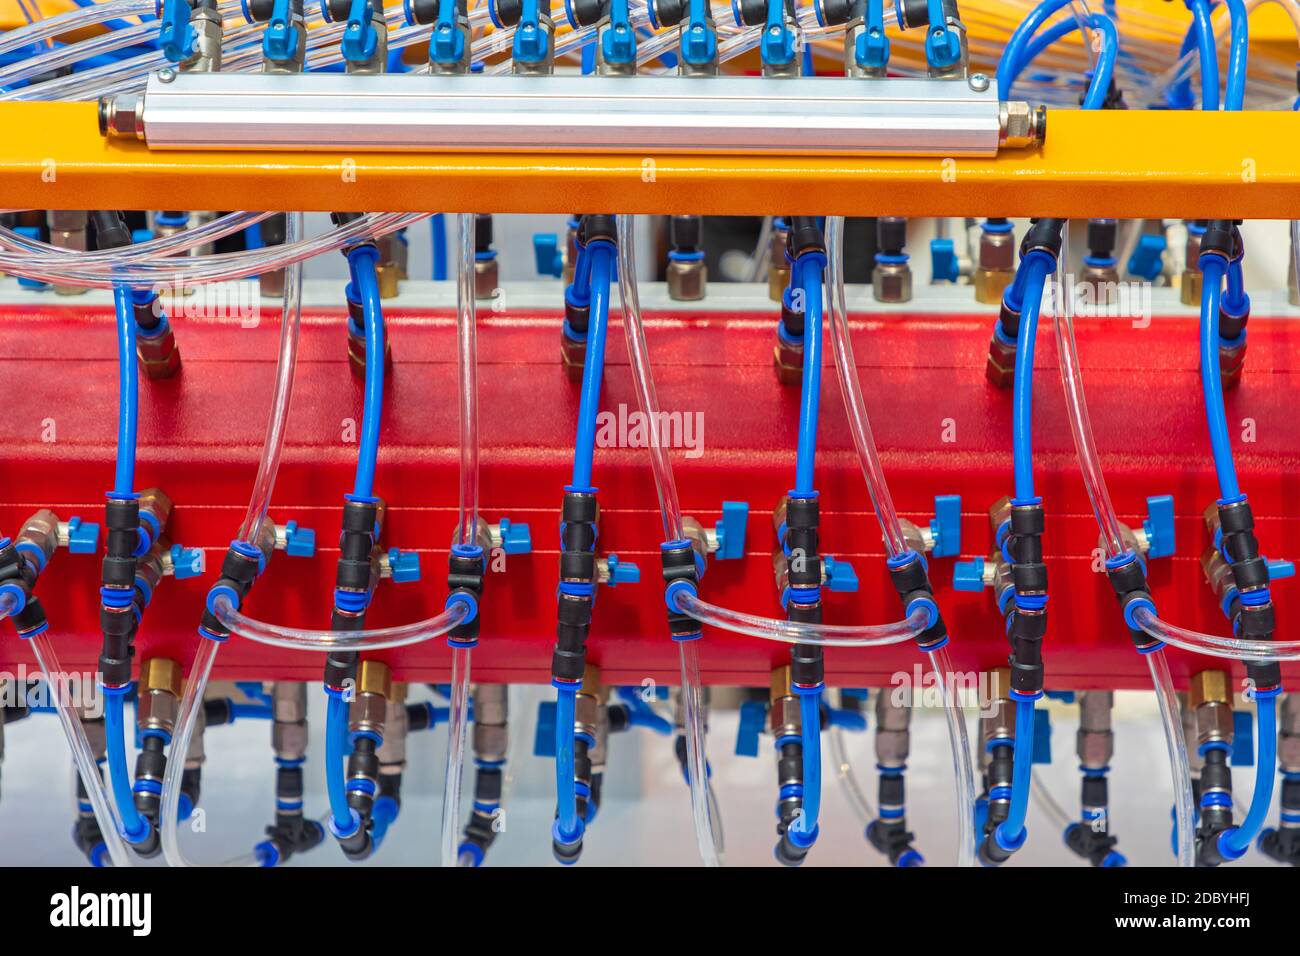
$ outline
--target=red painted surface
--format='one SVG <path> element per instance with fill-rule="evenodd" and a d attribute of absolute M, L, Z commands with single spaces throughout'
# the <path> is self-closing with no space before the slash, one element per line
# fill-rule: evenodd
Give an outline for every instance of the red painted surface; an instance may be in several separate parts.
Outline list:
<path fill-rule="evenodd" d="M 536 550 L 489 577 L 475 677 L 492 681 L 547 681 L 554 630 L 558 507 L 571 464 L 578 391 L 559 366 L 559 314 L 484 314 L 480 320 L 482 512 L 530 523 Z M 683 313 L 650 315 L 649 342 L 663 408 L 704 414 L 703 457 L 674 456 L 683 507 L 710 525 L 722 499 L 747 499 L 752 508 L 746 560 L 713 564 L 701 589 L 710 601 L 779 616 L 771 568 L 771 509 L 793 480 L 797 390 L 779 386 L 772 369 L 773 315 Z M 878 441 L 900 514 L 928 520 L 934 494 L 963 495 L 963 554 L 988 551 L 987 507 L 1011 488 L 1010 395 L 986 384 L 983 368 L 993 314 L 974 316 L 883 315 L 855 323 L 855 347 Z M 1096 433 L 1121 519 L 1138 522 L 1147 494 L 1174 493 L 1180 553 L 1153 566 L 1150 580 L 1163 616 L 1177 623 L 1222 633 L 1226 627 L 1197 564 L 1207 541 L 1199 514 L 1216 495 L 1198 385 L 1195 321 L 1173 317 L 1136 330 L 1128 320 L 1079 320 L 1079 342 Z M 38 506 L 99 521 L 115 449 L 116 364 L 111 311 L 49 304 L 7 309 L 0 340 L 7 399 L 0 426 L 0 529 L 9 534 Z M 184 368 L 174 381 L 142 382 L 138 488 L 159 485 L 176 501 L 171 539 L 204 549 L 214 567 L 242 518 L 265 428 L 278 331 L 271 316 L 257 328 L 191 319 L 176 323 Z M 377 489 L 389 504 L 385 543 L 423 551 L 423 582 L 380 586 L 369 621 L 376 627 L 430 616 L 445 600 L 445 552 L 454 522 L 458 457 L 453 323 L 446 314 L 389 310 L 394 365 L 389 375 Z M 277 555 L 245 607 L 261 620 L 327 627 L 343 492 L 350 490 L 356 447 L 343 441 L 344 419 L 360 419 L 360 386 L 348 369 L 342 311 L 306 315 L 289 435 L 271 514 L 316 529 L 321 548 L 313 561 Z M 1034 438 L 1039 492 L 1045 499 L 1052 602 L 1046 657 L 1049 687 L 1141 687 L 1148 683 L 1144 662 L 1132 650 L 1108 585 L 1091 567 L 1097 536 L 1067 429 L 1050 325 L 1043 326 L 1037 356 Z M 676 681 L 677 651 L 666 635 L 656 548 L 663 535 L 644 449 L 597 449 L 603 548 L 641 564 L 642 584 L 600 591 L 589 652 L 609 682 Z M 1256 442 L 1236 445 L 1241 484 L 1252 496 L 1263 553 L 1284 558 L 1300 555 L 1297 382 L 1300 322 L 1255 318 L 1243 385 L 1228 398 L 1229 423 L 1254 419 Z M 829 364 L 825 370 L 818 482 L 823 504 L 824 551 L 853 561 L 862 583 L 860 594 L 828 596 L 827 622 L 888 621 L 900 616 Z M 90 668 L 98 653 L 98 559 L 59 553 L 39 585 L 65 665 Z M 993 667 L 1006 660 L 1002 624 L 988 596 L 952 592 L 950 559 L 931 565 L 958 667 Z M 136 639 L 138 656 L 192 657 L 202 600 L 216 570 L 199 579 L 163 582 Z M 700 649 L 707 682 L 766 685 L 769 668 L 789 658 L 786 646 L 709 631 Z M 235 638 L 219 654 L 217 676 L 319 680 L 322 656 L 274 649 Z M 885 649 L 832 649 L 826 655 L 829 684 L 878 686 L 921 660 L 907 644 Z M 451 652 L 439 641 L 383 653 L 401 680 L 446 680 Z M 610 335 L 603 408 L 636 407 L 618 320 Z M 31 659 L 9 629 L 0 641 L 0 666 Z M 1277 588 L 1280 637 L 1299 598 L 1285 582 Z M 1211 661 L 1171 651 L 1179 680 Z M 957 440 L 941 441 L 949 418 Z"/>

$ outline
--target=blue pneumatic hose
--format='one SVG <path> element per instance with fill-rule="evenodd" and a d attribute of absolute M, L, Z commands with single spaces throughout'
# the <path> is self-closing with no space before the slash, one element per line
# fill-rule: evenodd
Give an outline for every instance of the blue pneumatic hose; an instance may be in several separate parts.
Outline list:
<path fill-rule="evenodd" d="M 1059 10 L 1068 5 L 1071 0 L 1045 0 L 1036 7 L 1030 13 L 1015 30 L 1006 45 L 996 71 L 998 94 L 1000 100 L 1009 100 L 1016 65 L 1023 59 L 1025 46 L 1041 26 Z"/>
<path fill-rule="evenodd" d="M 1201 377 L 1213 458 L 1220 488 L 1221 501 L 1232 501 L 1239 498 L 1240 494 L 1227 425 L 1219 360 L 1219 315 L 1221 288 L 1226 264 L 1221 257 L 1214 255 L 1201 256 L 1200 265 L 1203 275 L 1201 314 L 1201 346 L 1200 351 Z"/>
<path fill-rule="evenodd" d="M 357 246 L 348 256 L 352 275 L 352 287 L 363 310 L 366 352 L 362 432 L 353 495 L 362 498 L 372 497 L 378 450 L 384 386 L 385 345 L 383 319 L 376 269 L 379 252 L 371 245 Z"/>
<path fill-rule="evenodd" d="M 1213 32 L 1208 3 L 1204 0 L 1187 0 L 1187 4 L 1193 15 L 1199 53 L 1202 100 L 1202 109 L 1206 111 L 1217 111 L 1219 107 L 1219 76 L 1216 43 Z"/>
<path fill-rule="evenodd" d="M 1273 795 L 1276 759 L 1276 693 L 1265 696 L 1256 694 L 1258 752 L 1256 764 L 1256 778 L 1251 802 L 1246 818 L 1240 826 L 1225 831 L 1219 836 L 1218 847 L 1223 856 L 1229 859 L 1237 859 L 1245 853 L 1262 828 L 1268 815 Z"/>
<path fill-rule="evenodd" d="M 612 276 L 613 244 L 604 240 L 593 240 L 586 249 L 591 271 L 590 282 L 590 316 L 588 325 L 571 488 L 588 490 L 591 486 L 597 420 L 603 375 L 605 345 Z"/>
<path fill-rule="evenodd" d="M 795 492 L 800 495 L 814 495 L 814 469 L 821 383 L 822 313 L 823 309 L 822 270 L 826 259 L 818 253 L 804 253 L 794 263 L 798 286 L 803 292 L 805 321 L 804 334 L 804 350 L 796 470 Z"/>
<path fill-rule="evenodd" d="M 444 213 L 435 213 L 431 217 L 432 261 L 432 278 L 436 281 L 442 281 L 448 279 L 448 259 L 446 217 Z"/>
<path fill-rule="evenodd" d="M 347 737 L 348 705 L 341 692 L 327 689 L 328 696 L 326 722 L 326 770 L 327 792 L 332 818 L 333 828 L 337 834 L 348 835 L 355 831 L 353 811 L 346 800 L 345 747 Z"/>
<path fill-rule="evenodd" d="M 138 363 L 135 340 L 135 324 L 134 307 L 129 289 L 119 284 L 113 288 L 117 323 L 117 336 L 119 363 L 119 409 L 116 468 L 114 490 L 115 495 L 130 496 L 134 494 L 134 474 L 137 440 L 138 398 Z"/>
<path fill-rule="evenodd" d="M 574 730 L 577 686 L 570 688 L 557 688 L 555 765 L 557 802 L 557 824 L 560 836 L 572 842 L 581 836 L 583 824 L 578 816 L 576 798 Z"/>
<path fill-rule="evenodd" d="M 802 734 L 803 792 L 802 813 L 798 826 L 806 839 L 816 836 L 819 817 L 822 786 L 820 691 L 800 693 L 800 702 Z"/>
<path fill-rule="evenodd" d="M 1021 268 L 1027 271 L 1021 317 L 1018 328 L 1013 387 L 1013 449 L 1015 493 L 1017 501 L 1028 502 L 1035 498 L 1032 461 L 1032 378 L 1036 332 L 1044 285 L 1052 262 L 1050 255 L 1034 250 L 1022 261 Z"/>
<path fill-rule="evenodd" d="M 105 707 L 104 711 L 106 746 L 106 753 L 114 799 L 121 821 L 123 837 L 130 843 L 139 843 L 147 838 L 151 828 L 149 822 L 136 810 L 127 762 L 125 743 L 124 699 L 128 687 L 115 688 L 105 688 Z"/>
<path fill-rule="evenodd" d="M 1012 789 L 1008 815 L 1000 825 L 998 835 L 1005 844 L 1018 844 L 1023 840 L 1031 785 L 1034 726 L 1034 699 L 1016 697 L 1016 734 L 1014 746 Z"/>
<path fill-rule="evenodd" d="M 1084 109 L 1101 109 L 1108 94 L 1118 51 L 1118 35 L 1113 22 L 1105 15 L 1093 14 L 1088 18 L 1089 24 L 1101 32 L 1104 42 L 1098 58 L 1093 77 L 1082 105 Z"/>
<path fill-rule="evenodd" d="M 1224 110 L 1238 111 L 1243 108 L 1247 78 L 1248 34 L 1248 14 L 1242 0 L 1226 0 L 1231 22 L 1230 37 L 1230 51 L 1227 84 L 1224 95 Z"/>

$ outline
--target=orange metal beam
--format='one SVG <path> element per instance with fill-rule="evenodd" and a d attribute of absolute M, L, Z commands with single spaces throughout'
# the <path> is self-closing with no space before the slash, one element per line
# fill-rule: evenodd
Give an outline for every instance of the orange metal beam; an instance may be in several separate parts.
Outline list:
<path fill-rule="evenodd" d="M 172 208 L 379 211 L 569 212 L 598 209 L 627 213 L 933 215 L 1300 218 L 1300 114 L 1287 112 L 1051 111 L 1045 145 L 1039 149 L 1009 150 L 989 159 L 684 156 L 585 156 L 558 154 L 375 153 L 151 151 L 142 143 L 105 140 L 99 133 L 93 103 L 0 103 L 0 128 L 12 131 L 0 144 L 0 208 Z"/>

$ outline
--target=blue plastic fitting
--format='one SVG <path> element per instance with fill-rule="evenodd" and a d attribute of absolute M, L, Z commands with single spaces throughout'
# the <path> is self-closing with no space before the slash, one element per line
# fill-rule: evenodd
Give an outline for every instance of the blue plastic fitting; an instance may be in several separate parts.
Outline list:
<path fill-rule="evenodd" d="M 936 557 L 947 557 L 959 555 L 961 547 L 961 497 L 957 495 L 941 495 L 934 498 L 935 514 L 929 525 L 933 538 L 932 555 Z"/>
<path fill-rule="evenodd" d="M 620 561 L 616 554 L 610 553 L 606 558 L 609 577 L 607 584 L 612 587 L 621 584 L 629 584 L 640 583 L 640 572 L 638 566 L 628 561 Z"/>
<path fill-rule="evenodd" d="M 185 0 L 164 0 L 160 25 L 159 42 L 166 57 L 171 63 L 181 63 L 193 54 L 194 31 L 190 25 L 191 7 Z"/>
<path fill-rule="evenodd" d="M 532 548 L 529 525 L 511 522 L 508 518 L 502 517 L 499 523 L 499 527 L 502 543 L 501 547 L 505 554 L 510 555 L 529 554 Z"/>
<path fill-rule="evenodd" d="M 1143 523 L 1143 528 L 1146 534 L 1148 543 L 1147 558 L 1157 558 L 1170 556 L 1175 553 L 1176 543 L 1174 520 L 1174 501 L 1171 495 L 1147 497 L 1147 518 Z"/>
<path fill-rule="evenodd" d="M 757 700 L 742 701 L 739 710 L 739 719 L 735 749 L 735 754 L 739 756 L 757 757 L 759 752 L 759 738 L 767 718 L 767 707 L 764 702 Z"/>
<path fill-rule="evenodd" d="M 1153 282 L 1163 271 L 1163 255 L 1168 244 L 1163 234 L 1142 234 L 1127 264 L 1128 271 L 1134 275 Z"/>
<path fill-rule="evenodd" d="M 202 574 L 204 570 L 204 553 L 202 549 L 187 548 L 175 543 L 171 548 L 169 553 L 172 566 L 172 575 L 178 580 L 188 579 Z"/>
<path fill-rule="evenodd" d="M 275 62 L 286 62 L 296 58 L 298 41 L 298 36 L 290 21 L 290 0 L 275 0 L 271 14 L 263 34 L 263 54 L 265 59 Z"/>
<path fill-rule="evenodd" d="M 429 50 L 431 61 L 442 64 L 460 64 L 465 58 L 465 35 L 456 25 L 457 7 L 455 0 L 440 0 L 437 18 L 431 37 Z"/>
<path fill-rule="evenodd" d="M 822 561 L 826 579 L 826 585 L 830 591 L 838 593 L 852 593 L 857 591 L 859 587 L 859 581 L 853 568 L 848 562 L 837 559 L 829 555 L 824 555 Z"/>
<path fill-rule="evenodd" d="M 981 592 L 985 588 L 984 577 L 984 558 L 976 557 L 968 561 L 959 561 L 954 563 L 953 572 L 953 586 L 955 590 L 970 592 Z"/>
<path fill-rule="evenodd" d="M 937 238 L 930 241 L 930 250 L 932 270 L 932 280 L 937 281 L 947 281 L 956 282 L 961 274 L 953 240 L 948 238 Z"/>
<path fill-rule="evenodd" d="M 557 277 L 563 276 L 563 256 L 559 250 L 558 243 L 558 238 L 555 234 L 535 233 L 532 238 L 535 265 L 538 276 Z"/>
<path fill-rule="evenodd" d="M 1051 731 L 1050 712 L 1045 709 L 1035 709 L 1034 714 L 1033 743 L 1031 759 L 1032 764 L 1050 764 L 1052 760 L 1051 751 Z"/>
<path fill-rule="evenodd" d="M 406 583 L 420 580 L 420 571 L 419 554 L 411 551 L 403 552 L 394 546 L 387 552 L 391 580 L 395 583 Z"/>
<path fill-rule="evenodd" d="M 355 63 L 365 63 L 374 57 L 378 40 L 377 33 L 372 24 L 373 18 L 373 10 L 370 0 L 352 0 L 346 25 L 341 43 L 341 49 L 344 57 L 347 61 Z"/>
<path fill-rule="evenodd" d="M 68 522 L 68 552 L 75 554 L 92 554 L 97 552 L 100 528 L 97 523 L 84 522 L 79 516 L 72 516 Z"/>
<path fill-rule="evenodd" d="M 716 560 L 740 559 L 744 554 L 749 506 L 747 502 L 735 501 L 723 501 L 721 520 L 715 524 L 717 548 L 713 555 Z"/>
<path fill-rule="evenodd" d="M 314 530 L 299 527 L 296 521 L 291 520 L 284 527 L 284 532 L 286 544 L 285 551 L 289 556 L 310 558 L 314 556 L 316 543 Z"/>
<path fill-rule="evenodd" d="M 556 701 L 540 701 L 538 707 L 533 748 L 534 757 L 555 758 L 555 741 Z"/>

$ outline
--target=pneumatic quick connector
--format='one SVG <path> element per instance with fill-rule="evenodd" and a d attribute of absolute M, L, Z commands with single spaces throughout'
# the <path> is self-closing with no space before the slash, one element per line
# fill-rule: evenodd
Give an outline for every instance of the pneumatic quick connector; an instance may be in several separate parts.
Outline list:
<path fill-rule="evenodd" d="M 306 817 L 303 811 L 304 778 L 303 767 L 306 760 L 308 737 L 306 683 L 279 681 L 272 687 L 272 745 L 275 761 L 275 823 L 265 829 L 266 838 L 258 847 L 259 854 L 273 865 L 286 862 L 295 854 L 306 852 L 320 845 L 325 839 L 324 827 L 317 821 Z"/>
<path fill-rule="evenodd" d="M 778 841 L 773 852 L 777 861 L 787 866 L 801 866 L 817 836 L 817 832 L 805 833 L 801 827 L 804 819 L 803 728 L 800 698 L 792 682 L 792 666 L 782 666 L 772 671 L 769 714 L 769 726 L 774 738 L 777 753 L 778 795 L 776 808 Z"/>
<path fill-rule="evenodd" d="M 719 63 L 716 27 L 709 0 L 651 0 L 647 5 L 651 25 L 655 27 L 678 27 L 679 75 L 710 76 L 718 74 Z"/>
<path fill-rule="evenodd" d="M 1035 255 L 1054 269 L 1061 251 L 1064 219 L 1041 218 L 1033 220 L 1020 245 L 1021 267 L 1017 269 L 1001 298 L 1000 312 L 990 344 L 985 376 L 993 384 L 1001 388 L 1010 388 L 1013 384 L 1022 310 L 1025 306 L 1026 288 L 1029 284 L 1029 258 Z M 979 276 L 977 271 L 977 294 L 979 287 Z"/>
<path fill-rule="evenodd" d="M 896 698 L 895 688 L 881 690 L 876 696 L 875 714 L 876 722 L 875 747 L 879 774 L 878 791 L 878 817 L 867 826 L 865 837 L 877 851 L 885 855 L 895 867 L 919 867 L 924 861 L 920 853 L 912 846 L 916 836 L 907 829 L 905 810 L 905 772 L 910 750 L 910 729 L 911 705 Z"/>
<path fill-rule="evenodd" d="M 1202 866 L 1216 866 L 1228 860 L 1221 851 L 1219 838 L 1233 827 L 1232 786 L 1230 764 L 1234 735 L 1234 724 L 1229 673 L 1218 670 L 1206 670 L 1192 676 L 1189 687 L 1188 706 L 1195 718 L 1197 749 L 1203 760 L 1200 776 L 1200 819 L 1197 831 L 1197 865 Z M 1271 772 L 1271 768 L 1261 768 L 1259 772 Z"/>
<path fill-rule="evenodd" d="M 474 710 L 473 745 L 476 771 L 473 808 L 458 850 L 458 858 L 476 867 L 482 864 L 497 834 L 503 827 L 503 813 L 501 804 L 508 747 L 508 686 L 503 684 L 480 684 L 475 685 L 473 700 Z"/>
<path fill-rule="evenodd" d="M 796 13 L 794 0 L 734 0 L 733 9 L 737 27 L 763 27 L 760 48 L 763 75 L 771 77 L 797 77 L 802 73 L 799 52 L 802 48 L 803 40 Z"/>
<path fill-rule="evenodd" d="M 554 72 L 554 30 L 550 0 L 489 0 L 488 9 L 493 25 L 499 29 L 514 28 L 512 47 L 512 70 L 517 75 L 548 75 Z"/>
<path fill-rule="evenodd" d="M 1263 830 L 1257 842 L 1259 850 L 1273 860 L 1295 866 L 1300 865 L 1300 696 L 1290 694 L 1281 701 L 1278 743 L 1278 763 L 1282 778 L 1278 827 Z M 1259 767 L 1256 772 L 1265 772 L 1267 768 Z"/>
<path fill-rule="evenodd" d="M 596 71 L 597 75 L 622 76 L 636 75 L 637 67 L 637 37 L 632 25 L 628 0 L 576 0 L 565 4 L 566 18 L 574 31 L 594 26 L 596 32 L 595 51 Z"/>
<path fill-rule="evenodd" d="M 592 255 L 608 255 L 616 242 L 615 217 L 607 215 L 581 215 L 576 237 L 572 280 L 566 287 L 564 297 L 565 318 L 561 336 L 561 358 L 567 374 L 571 380 L 581 381 L 584 371 L 592 305 Z M 591 249 L 592 244 L 602 244 L 600 249 Z"/>
<path fill-rule="evenodd" d="M 307 44 L 304 8 L 304 0 L 250 0 L 246 8 L 249 19 L 253 22 L 266 24 L 262 37 L 263 73 L 300 73 L 304 70 Z"/>
<path fill-rule="evenodd" d="M 156 292 L 151 289 L 133 289 L 126 290 L 134 316 L 134 338 L 140 366 L 148 378 L 153 380 L 173 377 L 181 368 L 181 357 L 170 322 Z M 126 226 L 122 213 L 109 210 L 96 210 L 91 212 L 90 219 L 95 228 L 97 247 L 102 250 L 125 247 L 132 244 L 132 235 Z"/>
<path fill-rule="evenodd" d="M 1240 229 L 1241 220 L 1211 220 L 1200 238 L 1198 249 L 1198 269 L 1201 255 L 1218 255 L 1226 260 L 1226 283 L 1219 300 L 1218 325 L 1218 358 L 1222 387 L 1226 392 L 1236 387 L 1241 381 L 1247 349 L 1247 327 L 1251 306 L 1250 298 L 1244 288 L 1243 277 L 1244 243 Z"/>
<path fill-rule="evenodd" d="M 347 805 L 352 809 L 357 825 L 350 834 L 331 827 L 347 859 L 356 863 L 370 857 L 375 845 L 373 812 L 379 792 L 380 764 L 379 750 L 383 745 L 388 702 L 392 694 L 391 672 L 385 663 L 366 659 L 358 668 L 355 689 L 348 711 L 348 731 L 352 749 L 347 759 L 346 778 Z"/>
<path fill-rule="evenodd" d="M 1126 858 L 1114 848 L 1119 840 L 1110 833 L 1109 822 L 1107 777 L 1114 747 L 1111 719 L 1113 691 L 1087 691 L 1080 694 L 1078 700 L 1080 719 L 1076 748 L 1082 774 L 1081 795 L 1081 821 L 1070 825 L 1065 831 L 1064 840 L 1070 850 L 1096 867 L 1117 867 L 1126 865 Z"/>
<path fill-rule="evenodd" d="M 820 27 L 844 25 L 844 59 L 846 76 L 857 78 L 882 78 L 886 77 L 890 53 L 890 43 L 884 28 L 884 0 L 816 0 L 813 7 Z"/>
<path fill-rule="evenodd" d="M 345 24 L 340 46 L 344 59 L 346 72 L 350 74 L 369 74 L 384 73 L 387 62 L 387 27 L 384 15 L 382 0 L 320 0 L 320 9 L 325 21 Z"/>
<path fill-rule="evenodd" d="M 223 21 L 216 0 L 162 0 L 159 16 L 160 31 L 159 40 L 164 56 L 182 72 L 218 72 L 221 67 L 223 32 Z"/>

